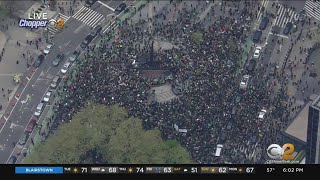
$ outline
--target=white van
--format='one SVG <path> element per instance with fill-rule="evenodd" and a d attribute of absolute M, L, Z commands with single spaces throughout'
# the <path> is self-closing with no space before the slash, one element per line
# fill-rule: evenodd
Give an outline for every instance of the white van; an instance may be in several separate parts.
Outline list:
<path fill-rule="evenodd" d="M 41 114 L 43 109 L 44 103 L 42 103 L 38 104 L 38 105 L 35 112 L 34 113 L 35 116 L 40 116 L 40 114 Z"/>
<path fill-rule="evenodd" d="M 222 148 L 223 148 L 223 145 L 222 144 L 218 144 L 216 150 L 215 156 L 218 157 L 220 156 Z"/>

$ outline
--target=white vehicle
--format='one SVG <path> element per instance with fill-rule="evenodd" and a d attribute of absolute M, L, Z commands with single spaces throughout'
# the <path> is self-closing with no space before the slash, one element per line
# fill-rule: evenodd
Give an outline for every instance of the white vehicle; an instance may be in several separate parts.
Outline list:
<path fill-rule="evenodd" d="M 222 148 L 223 148 L 223 145 L 222 144 L 218 144 L 216 149 L 215 156 L 218 157 L 220 156 Z"/>
<path fill-rule="evenodd" d="M 249 79 L 249 75 L 244 75 L 240 83 L 240 89 L 246 89 L 248 85 Z"/>
<path fill-rule="evenodd" d="M 44 105 L 44 103 L 42 103 L 38 104 L 38 105 L 35 112 L 34 113 L 35 116 L 39 117 L 41 115 Z"/>
<path fill-rule="evenodd" d="M 254 52 L 253 58 L 258 59 L 260 55 L 260 53 L 262 49 L 262 47 L 261 46 L 257 46 Z"/>
<path fill-rule="evenodd" d="M 50 99 L 52 92 L 50 91 L 48 91 L 45 95 L 43 99 L 44 102 L 48 102 Z"/>
<path fill-rule="evenodd" d="M 262 109 L 259 113 L 258 118 L 262 120 L 263 119 L 264 119 L 267 112 L 267 110 L 266 109 Z"/>
<path fill-rule="evenodd" d="M 63 66 L 61 70 L 61 73 L 64 74 L 67 72 L 71 64 L 70 62 L 66 62 Z"/>
<path fill-rule="evenodd" d="M 53 46 L 52 42 L 51 44 L 50 42 L 45 48 L 43 52 L 43 53 L 47 55 L 50 51 Z"/>

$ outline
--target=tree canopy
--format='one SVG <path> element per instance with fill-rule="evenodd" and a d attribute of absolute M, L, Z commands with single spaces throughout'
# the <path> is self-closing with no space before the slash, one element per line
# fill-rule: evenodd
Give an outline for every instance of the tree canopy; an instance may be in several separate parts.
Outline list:
<path fill-rule="evenodd" d="M 116 105 L 108 107 L 103 105 L 91 104 L 73 117 L 70 123 L 62 124 L 56 133 L 48 138 L 45 142 L 35 146 L 30 154 L 24 159 L 22 163 L 31 164 L 63 164 L 92 163 L 135 164 L 133 163 L 156 164 L 170 164 L 181 163 L 183 164 L 192 163 L 190 155 L 185 148 L 180 145 L 174 140 L 163 140 L 159 130 L 145 130 L 140 119 L 128 117 L 126 110 Z"/>

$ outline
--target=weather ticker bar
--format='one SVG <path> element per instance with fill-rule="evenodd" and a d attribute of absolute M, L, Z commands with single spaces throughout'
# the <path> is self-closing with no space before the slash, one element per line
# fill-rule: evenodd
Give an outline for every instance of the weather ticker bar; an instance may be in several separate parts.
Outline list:
<path fill-rule="evenodd" d="M 64 167 L 64 173 L 72 174 L 73 173 L 80 173 L 103 174 L 251 174 L 255 173 L 255 168 L 253 167 L 156 167 L 152 166 L 136 167 L 138 166 L 132 167 L 120 167 L 112 166 L 110 167 Z"/>
<path fill-rule="evenodd" d="M 60 166 L 38 165 L 29 166 L 17 165 L 16 166 L 10 165 L 0 165 L 0 174 L 45 174 L 49 175 L 52 174 L 71 174 L 86 174 L 90 175 L 99 174 L 124 174 L 122 175 L 130 174 L 134 175 L 145 174 L 190 174 L 217 175 L 221 174 L 242 175 L 256 175 L 263 174 L 261 175 L 278 174 L 299 174 L 318 173 L 320 169 L 320 166 L 316 165 L 295 165 L 291 164 L 283 165 L 234 165 L 228 164 L 226 165 L 217 166 L 211 165 L 205 165 L 201 166 L 197 165 L 183 165 L 179 166 L 173 165 L 174 166 L 142 165 L 129 165 L 125 166 L 123 165 L 98 165 L 68 165 Z"/>

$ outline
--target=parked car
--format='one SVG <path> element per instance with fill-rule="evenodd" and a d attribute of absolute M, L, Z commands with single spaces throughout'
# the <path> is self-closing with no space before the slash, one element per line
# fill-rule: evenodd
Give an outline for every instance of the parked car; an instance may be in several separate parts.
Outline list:
<path fill-rule="evenodd" d="M 288 35 L 290 32 L 293 26 L 293 23 L 292 22 L 288 22 L 285 26 L 284 31 L 283 29 L 283 34 Z"/>
<path fill-rule="evenodd" d="M 58 54 L 54 60 L 52 62 L 53 67 L 54 66 L 59 66 L 57 65 L 61 62 L 60 61 L 64 59 L 64 54 Z"/>
<path fill-rule="evenodd" d="M 74 62 L 78 57 L 80 55 L 80 51 L 74 51 L 70 57 L 69 57 L 68 61 Z"/>
<path fill-rule="evenodd" d="M 246 89 L 248 85 L 249 79 L 249 75 L 244 75 L 240 83 L 240 89 Z"/>
<path fill-rule="evenodd" d="M 269 18 L 267 17 L 263 17 L 259 26 L 260 31 L 261 30 L 265 30 L 268 25 L 269 22 Z"/>
<path fill-rule="evenodd" d="M 94 29 L 93 31 L 95 32 L 95 36 L 99 34 L 102 30 L 102 26 L 101 25 L 97 25 Z"/>
<path fill-rule="evenodd" d="M 98 0 L 86 0 L 85 7 L 90 7 Z"/>
<path fill-rule="evenodd" d="M 258 59 L 260 57 L 260 53 L 262 49 L 262 47 L 261 46 L 257 46 L 254 52 L 253 58 Z"/>
<path fill-rule="evenodd" d="M 59 75 L 56 75 L 54 79 L 53 79 L 51 84 L 50 85 L 51 88 L 56 88 L 56 87 L 60 80 L 61 79 Z"/>
<path fill-rule="evenodd" d="M 61 70 L 61 73 L 64 74 L 67 72 L 71 64 L 70 62 L 66 62 L 63 66 Z"/>
<path fill-rule="evenodd" d="M 253 73 L 255 69 L 256 65 L 256 60 L 254 59 L 250 59 L 247 67 L 247 70 L 249 73 Z"/>
<path fill-rule="evenodd" d="M 39 103 L 37 107 L 35 112 L 34 113 L 35 116 L 39 117 L 40 116 L 42 112 L 44 107 L 44 103 Z"/>
<path fill-rule="evenodd" d="M 128 6 L 124 3 L 121 3 L 115 10 L 115 14 L 119 15 L 117 14 L 119 14 L 124 10 L 126 10 L 124 9 Z"/>
<path fill-rule="evenodd" d="M 49 102 L 50 98 L 52 94 L 52 91 L 48 91 L 48 93 L 47 91 L 44 97 L 43 98 L 44 103 L 45 102 Z"/>
<path fill-rule="evenodd" d="M 89 34 L 89 36 L 88 34 L 82 43 L 81 43 L 80 47 L 84 49 L 85 48 L 89 45 L 92 40 L 93 40 L 94 36 L 93 36 Z"/>
<path fill-rule="evenodd" d="M 39 55 L 35 61 L 34 60 L 33 66 L 37 68 L 39 67 L 45 58 L 44 55 L 40 54 L 42 55 Z"/>
<path fill-rule="evenodd" d="M 19 139 L 18 144 L 21 145 L 25 145 L 25 144 L 27 141 L 29 137 L 29 133 L 24 133 L 22 137 Z"/>
<path fill-rule="evenodd" d="M 93 37 L 97 36 L 101 31 L 102 30 L 102 26 L 101 25 L 97 25 L 91 32 L 89 35 Z"/>
<path fill-rule="evenodd" d="M 32 132 L 34 128 L 37 123 L 37 120 L 35 119 L 31 119 L 31 120 L 27 126 L 25 130 L 25 132 L 30 133 Z"/>
<path fill-rule="evenodd" d="M 254 33 L 253 38 L 253 42 L 255 43 L 259 43 L 260 40 L 262 35 L 262 31 L 258 30 L 257 29 Z"/>
<path fill-rule="evenodd" d="M 52 48 L 54 44 L 53 43 L 49 43 L 45 48 L 43 52 L 46 56 L 48 53 L 49 53 Z"/>
<path fill-rule="evenodd" d="M 15 156 L 11 156 L 7 163 L 8 164 L 15 164 L 17 159 Z"/>

